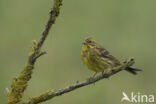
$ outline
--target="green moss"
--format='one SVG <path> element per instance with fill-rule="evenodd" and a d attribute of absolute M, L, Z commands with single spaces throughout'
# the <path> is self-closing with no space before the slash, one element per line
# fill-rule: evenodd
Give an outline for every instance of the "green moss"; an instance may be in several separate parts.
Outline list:
<path fill-rule="evenodd" d="M 50 99 L 50 95 L 52 95 L 53 91 L 53 90 L 46 92 L 40 95 L 41 96 L 34 97 L 30 99 L 29 98 L 29 103 L 31 104 L 35 104 L 43 102 L 49 99 Z"/>
<path fill-rule="evenodd" d="M 17 78 L 13 78 L 12 85 L 11 86 L 12 90 L 10 94 L 8 95 L 8 99 L 7 104 L 15 104 L 21 100 L 23 93 L 27 86 L 27 82 L 30 80 L 33 68 L 33 67 L 34 66 L 29 63 L 28 62 L 24 69 L 21 73 L 19 77 Z"/>
<path fill-rule="evenodd" d="M 43 52 L 40 51 L 40 49 L 46 37 L 44 38 L 43 36 L 41 39 L 41 45 L 39 40 L 38 44 L 36 40 L 32 40 L 33 46 L 30 51 L 29 54 L 29 56 L 28 61 L 26 65 L 19 76 L 20 77 L 14 78 L 13 79 L 11 87 L 12 88 L 11 92 L 8 95 L 7 104 L 15 104 L 21 101 L 23 94 L 23 93 L 27 87 L 27 84 L 28 82 L 31 78 L 32 72 L 34 68 L 34 64 L 37 58 L 41 56 L 42 54 L 43 56 Z M 48 23 L 55 22 L 56 16 L 58 16 L 60 7 L 62 4 L 62 0 L 54 0 L 54 5 L 51 13 L 54 12 L 55 14 L 56 15 L 51 15 L 50 17 L 50 21 L 48 21 Z M 47 97 L 46 95 L 52 94 L 52 91 L 48 92 L 47 92 L 38 97 L 33 98 L 32 101 L 33 102 L 38 102 L 34 99 L 40 100 L 38 101 L 43 101 L 47 99 L 46 97 Z M 47 33 L 48 35 L 48 32 Z M 43 38 L 43 41 L 42 39 Z"/>

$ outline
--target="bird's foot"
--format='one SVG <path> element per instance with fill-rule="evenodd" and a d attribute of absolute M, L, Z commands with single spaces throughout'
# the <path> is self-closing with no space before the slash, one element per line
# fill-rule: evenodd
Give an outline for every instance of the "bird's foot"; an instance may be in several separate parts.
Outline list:
<path fill-rule="evenodd" d="M 89 81 L 93 80 L 93 77 L 90 77 L 86 79 Z"/>
<path fill-rule="evenodd" d="M 104 76 L 104 77 L 109 79 L 109 73 L 105 71 L 102 71 L 102 76 Z"/>
<path fill-rule="evenodd" d="M 87 80 L 89 80 L 89 81 L 94 79 L 97 73 L 96 71 L 91 78 L 90 76 Z"/>

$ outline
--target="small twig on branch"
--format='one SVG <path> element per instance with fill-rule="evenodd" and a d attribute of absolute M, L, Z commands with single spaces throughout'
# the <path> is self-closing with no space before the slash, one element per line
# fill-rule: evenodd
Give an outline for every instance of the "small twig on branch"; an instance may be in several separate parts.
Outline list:
<path fill-rule="evenodd" d="M 48 21 L 45 27 L 45 30 L 44 30 L 40 39 L 36 46 L 35 52 L 33 53 L 31 57 L 29 57 L 29 62 L 31 63 L 33 63 L 37 60 L 33 59 L 38 51 L 40 50 L 44 42 L 47 37 L 50 30 L 52 26 L 53 23 L 54 25 L 57 16 L 59 15 L 60 7 L 62 4 L 62 0 L 54 0 L 54 4 L 52 10 L 50 12 L 50 16 Z"/>
<path fill-rule="evenodd" d="M 34 65 L 37 59 L 38 58 L 42 55 L 46 53 L 40 50 L 43 45 L 44 42 L 52 26 L 55 22 L 55 20 L 59 13 L 60 7 L 62 4 L 62 0 L 54 0 L 54 4 L 52 10 L 50 12 L 50 16 L 46 26 L 39 41 L 40 42 L 37 42 L 33 41 L 33 46 L 31 50 L 29 55 L 27 64 L 26 65 L 18 77 L 13 79 L 13 81 L 11 87 L 12 88 L 9 94 L 8 95 L 7 103 L 5 104 L 16 104 L 20 102 L 21 102 L 22 97 L 24 92 L 27 87 L 27 84 L 30 79 L 31 79 L 32 71 L 34 69 Z"/>
<path fill-rule="evenodd" d="M 34 60 L 35 60 L 41 56 L 47 53 L 45 52 L 40 52 L 35 58 L 34 56 Z"/>
<path fill-rule="evenodd" d="M 90 80 L 82 81 L 84 82 L 78 82 L 77 80 L 76 84 L 71 85 L 65 88 L 60 89 L 55 91 L 51 90 L 42 94 L 39 96 L 33 97 L 29 99 L 29 100 L 25 102 L 22 100 L 23 94 L 26 88 L 27 88 L 27 84 L 28 82 L 31 78 L 32 72 L 34 68 L 34 65 L 37 59 L 41 56 L 47 53 L 42 51 L 41 50 L 42 47 L 44 43 L 52 26 L 55 22 L 56 17 L 59 15 L 60 6 L 62 5 L 62 0 L 54 0 L 54 4 L 52 9 L 50 12 L 50 16 L 45 28 L 39 41 L 38 42 L 34 41 L 33 42 L 33 46 L 29 54 L 28 60 L 26 65 L 18 77 L 13 79 L 13 81 L 11 86 L 11 90 L 10 92 L 7 88 L 6 90 L 8 95 L 7 103 L 5 104 L 37 104 L 48 100 L 61 95 L 72 91 L 78 88 L 95 83 L 100 80 L 107 78 L 126 68 L 131 66 L 134 64 L 134 60 L 132 59 L 128 61 L 127 61 L 120 66 L 112 69 L 112 71 L 106 75 L 100 75 Z"/>
<path fill-rule="evenodd" d="M 51 90 L 47 92 L 42 94 L 39 96 L 34 97 L 30 98 L 27 102 L 23 102 L 23 104 L 37 104 L 48 100 L 54 98 L 54 97 L 59 96 L 66 93 L 70 92 L 78 88 L 83 87 L 87 85 L 93 84 L 100 80 L 103 80 L 101 79 L 107 78 L 123 70 L 128 67 L 132 66 L 134 63 L 134 59 L 130 59 L 129 61 L 124 62 L 124 64 L 120 66 L 113 69 L 110 73 L 106 75 L 102 75 L 102 74 L 90 80 L 88 80 L 81 82 L 76 82 L 76 84 L 71 85 L 65 88 L 64 88 L 54 91 Z"/>

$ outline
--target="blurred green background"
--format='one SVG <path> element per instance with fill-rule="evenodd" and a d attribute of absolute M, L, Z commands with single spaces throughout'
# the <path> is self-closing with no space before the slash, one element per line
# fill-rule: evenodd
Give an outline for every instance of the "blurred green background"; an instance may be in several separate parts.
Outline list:
<path fill-rule="evenodd" d="M 155 68 L 156 62 L 156 8 L 156 0 L 64 0 L 60 15 L 57 19 L 43 47 L 43 50 L 47 51 L 48 54 L 41 57 L 36 63 L 32 78 L 27 89 L 24 94 L 24 98 L 26 99 L 33 96 L 36 96 L 51 89 L 57 89 L 65 87 L 70 84 L 74 83 L 78 80 L 81 81 L 86 79 L 91 76 L 92 76 L 93 72 L 87 69 L 83 64 L 81 60 L 80 53 L 82 42 L 85 37 L 93 37 L 96 41 L 102 45 L 115 56 L 122 61 L 127 58 L 132 57 L 136 58 L 136 64 L 133 66 L 145 70 L 136 76 L 134 76 L 124 71 L 123 71 L 113 76 L 109 79 L 105 79 L 93 85 L 87 86 L 76 90 L 43 103 L 44 104 L 105 104 L 121 104 L 122 93 L 123 91 L 130 95 L 131 92 L 145 94 L 147 95 L 152 94 L 156 96 L 156 72 Z M 32 45 L 31 40 L 39 39 L 49 16 L 48 14 L 53 4 L 53 0 L 0 0 L 0 73 L 0 103 L 3 104 L 6 102 L 6 93 L 5 89 L 6 87 L 10 88 L 12 78 L 19 75 L 27 60 L 29 50 Z M 129 104 L 126 101 L 125 104 Z"/>

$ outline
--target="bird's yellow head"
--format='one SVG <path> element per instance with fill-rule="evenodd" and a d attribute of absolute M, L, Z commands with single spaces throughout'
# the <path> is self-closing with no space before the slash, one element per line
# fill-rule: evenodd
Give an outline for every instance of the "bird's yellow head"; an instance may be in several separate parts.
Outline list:
<path fill-rule="evenodd" d="M 86 38 L 83 42 L 83 46 L 82 46 L 84 51 L 85 50 L 86 50 L 90 48 L 94 48 L 96 45 L 96 41 L 92 39 L 94 38 L 89 37 L 90 38 Z"/>

